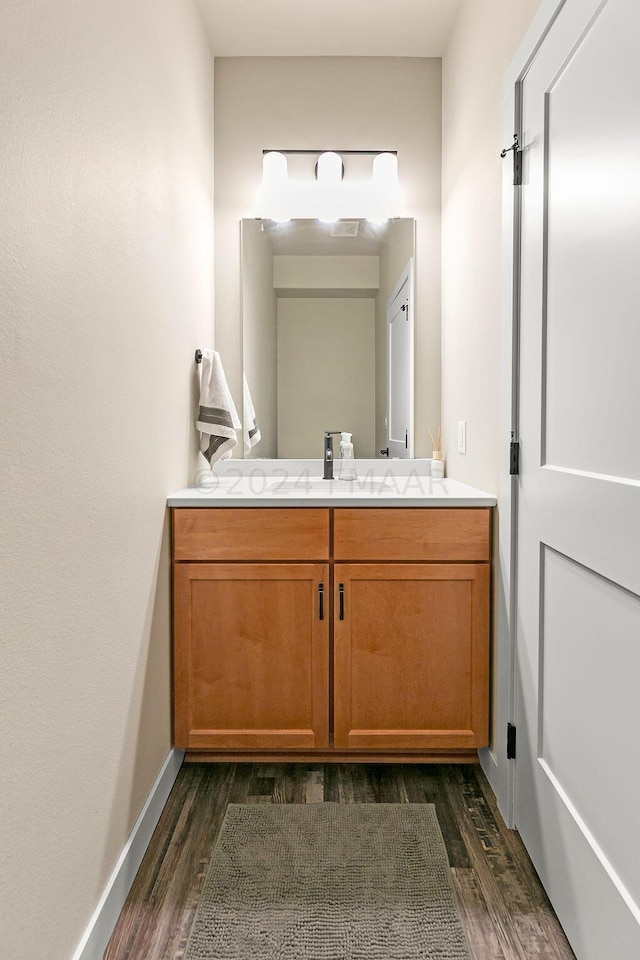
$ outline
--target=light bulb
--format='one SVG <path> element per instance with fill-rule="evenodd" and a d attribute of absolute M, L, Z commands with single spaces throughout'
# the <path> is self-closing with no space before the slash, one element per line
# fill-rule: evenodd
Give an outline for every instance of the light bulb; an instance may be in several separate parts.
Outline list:
<path fill-rule="evenodd" d="M 381 223 L 394 216 L 398 205 L 397 192 L 397 157 L 390 153 L 381 153 L 375 157 L 373 162 L 371 211 L 367 217 L 372 223 Z"/>
<path fill-rule="evenodd" d="M 376 184 L 383 185 L 388 189 L 393 189 L 397 184 L 397 156 L 390 153 L 381 153 L 374 158 L 373 163 L 373 179 Z"/>
<path fill-rule="evenodd" d="M 286 155 L 273 151 L 263 155 L 263 184 L 271 184 L 280 183 L 287 180 L 288 172 L 288 165 Z"/>
<path fill-rule="evenodd" d="M 288 181 L 288 167 L 286 155 L 275 151 L 263 155 L 263 173 L 259 204 L 261 215 L 278 223 L 287 223 L 290 219 L 290 212 L 285 198 Z"/>
<path fill-rule="evenodd" d="M 343 175 L 343 165 L 341 157 L 337 153 L 329 151 L 320 155 L 317 164 L 317 180 L 321 183 L 338 183 L 342 181 Z"/>
<path fill-rule="evenodd" d="M 336 222 L 339 218 L 340 204 L 338 195 L 343 175 L 343 166 L 341 157 L 337 153 L 329 151 L 320 155 L 317 164 L 317 188 L 316 193 L 319 207 L 318 218 L 321 222 L 328 223 Z"/>

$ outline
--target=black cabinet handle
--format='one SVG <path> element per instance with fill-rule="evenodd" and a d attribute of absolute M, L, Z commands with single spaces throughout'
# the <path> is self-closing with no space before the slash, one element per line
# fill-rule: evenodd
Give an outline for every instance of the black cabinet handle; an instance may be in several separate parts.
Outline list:
<path fill-rule="evenodd" d="M 339 583 L 339 619 L 344 621 L 345 617 L 344 591 L 344 583 Z"/>
<path fill-rule="evenodd" d="M 320 583 L 318 586 L 319 602 L 319 619 L 324 621 L 324 584 Z"/>

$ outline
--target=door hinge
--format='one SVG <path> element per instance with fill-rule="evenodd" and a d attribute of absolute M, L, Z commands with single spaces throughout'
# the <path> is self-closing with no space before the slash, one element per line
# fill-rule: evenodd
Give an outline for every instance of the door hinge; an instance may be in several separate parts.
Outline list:
<path fill-rule="evenodd" d="M 522 154 L 523 152 L 520 148 L 518 135 L 514 133 L 514 143 L 509 147 L 502 150 L 500 155 L 503 159 L 509 152 L 513 151 L 513 185 L 518 186 L 522 185 L 523 179 L 523 165 Z"/>
<path fill-rule="evenodd" d="M 511 476 L 515 476 L 519 475 L 520 461 L 520 446 L 519 441 L 511 440 L 510 445 L 509 472 Z"/>
<path fill-rule="evenodd" d="M 523 182 L 523 153 L 521 149 L 515 149 L 514 152 L 513 186 L 521 186 Z"/>
<path fill-rule="evenodd" d="M 511 723 L 507 723 L 507 738 L 506 751 L 507 759 L 516 759 L 516 726 Z"/>

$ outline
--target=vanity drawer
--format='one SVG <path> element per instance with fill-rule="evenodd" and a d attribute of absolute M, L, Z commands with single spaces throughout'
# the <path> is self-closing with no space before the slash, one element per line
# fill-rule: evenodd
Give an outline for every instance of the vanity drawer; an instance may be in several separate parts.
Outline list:
<path fill-rule="evenodd" d="M 336 509 L 334 520 L 334 556 L 336 560 L 473 561 L 490 561 L 490 508 L 361 508 L 357 509 Z"/>
<path fill-rule="evenodd" d="M 174 560 L 182 561 L 298 560 L 322 560 L 329 558 L 329 509 L 231 508 L 178 508 L 173 510 Z"/>

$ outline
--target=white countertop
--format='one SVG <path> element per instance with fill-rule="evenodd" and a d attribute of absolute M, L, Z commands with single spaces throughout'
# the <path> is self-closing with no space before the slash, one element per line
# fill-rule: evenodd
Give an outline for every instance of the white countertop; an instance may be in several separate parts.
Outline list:
<path fill-rule="evenodd" d="M 170 507 L 431 507 L 491 507 L 497 503 L 493 495 L 451 479 L 431 479 L 429 460 L 380 461 L 376 460 L 356 461 L 358 481 L 322 481 L 322 461 L 245 460 L 241 461 L 226 461 L 217 465 L 213 475 L 207 470 L 195 484 L 169 496 L 167 502 Z M 338 460 L 335 465 L 338 474 Z"/>

